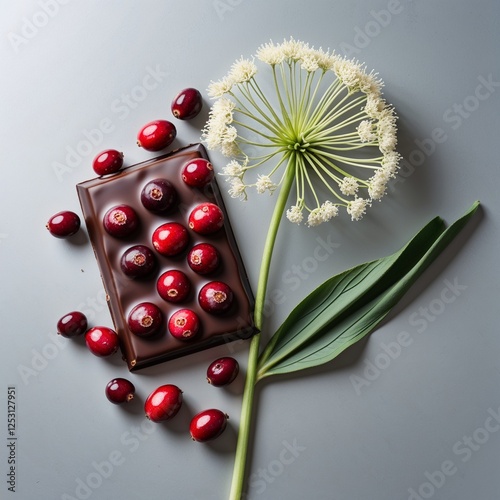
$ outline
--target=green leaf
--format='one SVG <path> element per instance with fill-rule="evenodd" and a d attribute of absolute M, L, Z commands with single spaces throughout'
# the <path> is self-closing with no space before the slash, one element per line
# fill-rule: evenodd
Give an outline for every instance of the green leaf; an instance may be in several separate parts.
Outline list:
<path fill-rule="evenodd" d="M 462 229 L 479 206 L 479 202 L 475 202 L 465 214 L 446 230 L 443 220 L 437 217 L 420 230 L 408 244 L 395 254 L 363 264 L 332 277 L 307 296 L 290 314 L 270 340 L 259 360 L 259 379 L 270 375 L 288 373 L 319 365 L 332 360 L 347 348 L 370 333 L 380 323 L 416 280 Z"/>

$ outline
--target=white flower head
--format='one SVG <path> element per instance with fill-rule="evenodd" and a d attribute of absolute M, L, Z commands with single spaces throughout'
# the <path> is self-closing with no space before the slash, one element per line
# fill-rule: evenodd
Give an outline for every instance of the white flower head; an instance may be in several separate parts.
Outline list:
<path fill-rule="evenodd" d="M 364 76 L 364 72 L 360 64 L 354 61 L 349 60 L 345 59 L 338 59 L 335 64 L 333 69 L 336 74 L 338 78 L 348 89 L 352 91 L 359 87 L 360 81 Z"/>
<path fill-rule="evenodd" d="M 339 188 L 342 194 L 347 195 L 353 195 L 358 192 L 359 186 L 357 180 L 352 177 L 348 176 L 345 176 L 339 184 Z"/>
<path fill-rule="evenodd" d="M 287 210 L 286 215 L 287 219 L 291 222 L 294 223 L 299 224 L 302 222 L 303 218 L 302 208 L 298 204 L 291 207 Z"/>
<path fill-rule="evenodd" d="M 226 129 L 226 125 L 219 121 L 210 119 L 206 126 L 202 132 L 202 140 L 206 143 L 208 150 L 214 150 L 218 148 L 222 143 L 224 134 Z"/>
<path fill-rule="evenodd" d="M 296 40 L 291 37 L 289 40 L 284 40 L 279 46 L 282 53 L 284 59 L 289 59 L 293 61 L 297 61 L 301 59 L 303 53 L 309 49 L 308 45 L 306 43 Z"/>
<path fill-rule="evenodd" d="M 325 222 L 327 222 L 338 215 L 338 207 L 330 201 L 328 200 L 322 204 L 320 208 L 323 214 L 323 218 Z"/>
<path fill-rule="evenodd" d="M 363 72 L 359 78 L 359 89 L 366 94 L 379 97 L 383 86 L 383 83 L 381 79 L 377 77 L 377 74 L 372 72 L 370 73 Z"/>
<path fill-rule="evenodd" d="M 276 45 L 271 42 L 271 43 L 264 44 L 259 47 L 256 53 L 256 57 L 261 61 L 272 66 L 279 64 L 284 61 L 284 55 L 281 47 Z"/>
<path fill-rule="evenodd" d="M 366 209 L 369 204 L 368 200 L 361 198 L 356 198 L 352 201 L 350 201 L 347 207 L 347 214 L 351 215 L 351 219 L 354 221 L 360 220 L 366 212 Z"/>
<path fill-rule="evenodd" d="M 372 200 L 379 200 L 385 195 L 387 182 L 389 181 L 389 176 L 384 168 L 378 168 L 373 176 L 369 179 L 368 192 Z"/>
<path fill-rule="evenodd" d="M 376 134 L 374 130 L 373 123 L 371 120 L 364 120 L 359 123 L 357 128 L 357 132 L 362 143 L 368 143 L 373 142 L 377 138 Z"/>
<path fill-rule="evenodd" d="M 220 150 L 223 156 L 230 158 L 237 156 L 241 153 L 241 151 L 237 143 L 238 142 L 223 142 L 220 146 Z"/>
<path fill-rule="evenodd" d="M 379 139 L 379 149 L 384 154 L 394 150 L 397 144 L 397 136 L 396 117 L 392 108 L 386 106 L 380 113 L 378 122 L 376 126 Z"/>
<path fill-rule="evenodd" d="M 316 51 L 316 58 L 318 67 L 324 71 L 332 70 L 339 59 L 339 56 L 328 52 L 324 52 L 321 48 Z"/>
<path fill-rule="evenodd" d="M 229 73 L 228 78 L 235 84 L 246 82 L 250 80 L 257 72 L 257 67 L 252 60 L 242 58 L 233 63 L 233 64 Z"/>
<path fill-rule="evenodd" d="M 213 121 L 219 121 L 228 124 L 232 123 L 233 119 L 233 111 L 237 105 L 233 101 L 225 97 L 221 97 L 214 102 L 211 109 L 210 114 L 210 119 Z"/>
<path fill-rule="evenodd" d="M 232 198 L 239 198 L 245 200 L 247 199 L 246 188 L 247 187 L 239 177 L 234 177 L 230 179 L 230 187 L 228 191 Z"/>
<path fill-rule="evenodd" d="M 208 87 L 207 93 L 210 98 L 218 98 L 231 91 L 234 82 L 227 76 L 218 81 L 212 81 Z"/>
<path fill-rule="evenodd" d="M 384 169 L 387 173 L 389 177 L 395 177 L 399 167 L 399 162 L 401 158 L 400 154 L 395 151 L 390 151 L 385 153 L 382 160 L 381 164 Z"/>
<path fill-rule="evenodd" d="M 306 71 L 312 73 L 319 69 L 318 59 L 316 55 L 316 51 L 311 50 L 304 53 L 300 60 L 301 67 Z"/>
<path fill-rule="evenodd" d="M 318 207 L 314 209 L 309 213 L 307 223 L 309 227 L 317 226 L 318 225 L 325 221 L 324 220 L 323 214 L 320 207 Z"/>
<path fill-rule="evenodd" d="M 235 142 L 238 136 L 238 132 L 235 126 L 230 125 L 225 128 L 225 129 L 223 133 L 222 140 L 222 142 L 227 144 Z"/>
<path fill-rule="evenodd" d="M 272 182 L 271 178 L 267 175 L 259 175 L 256 184 L 257 193 L 262 194 L 267 190 L 271 193 L 275 191 L 277 187 L 277 185 Z"/>
<path fill-rule="evenodd" d="M 368 117 L 375 119 L 377 119 L 385 106 L 385 101 L 379 96 L 375 94 L 369 93 L 371 94 L 367 94 L 367 100 L 365 105 L 364 110 Z"/>
<path fill-rule="evenodd" d="M 316 226 L 324 222 L 327 222 L 338 215 L 338 207 L 331 202 L 332 201 L 327 200 L 320 206 L 314 209 L 309 213 L 308 220 L 308 227 Z"/>
<path fill-rule="evenodd" d="M 236 160 L 232 160 L 224 167 L 223 167 L 222 171 L 219 175 L 231 177 L 240 177 L 244 174 L 245 170 L 245 167 Z"/>

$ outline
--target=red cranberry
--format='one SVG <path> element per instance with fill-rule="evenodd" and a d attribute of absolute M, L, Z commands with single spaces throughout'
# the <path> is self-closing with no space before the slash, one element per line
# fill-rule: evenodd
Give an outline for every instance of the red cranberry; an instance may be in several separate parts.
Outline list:
<path fill-rule="evenodd" d="M 81 335 L 86 332 L 88 325 L 86 316 L 82 313 L 78 311 L 73 311 L 60 318 L 57 324 L 57 333 L 65 337 L 70 338 L 75 337 Z"/>
<path fill-rule="evenodd" d="M 113 149 L 109 149 L 104 151 L 97 155 L 93 161 L 93 168 L 96 174 L 100 176 L 106 175 L 115 173 L 119 171 L 123 165 L 123 153 Z"/>
<path fill-rule="evenodd" d="M 156 179 L 147 183 L 144 187 L 141 193 L 141 202 L 146 209 L 154 213 L 163 213 L 172 210 L 176 205 L 178 200 L 177 193 L 172 183 L 165 179 Z"/>
<path fill-rule="evenodd" d="M 176 128 L 171 122 L 164 120 L 155 120 L 144 125 L 139 132 L 137 138 L 137 144 L 146 150 L 151 151 L 159 151 L 170 145 L 176 137 Z"/>
<path fill-rule="evenodd" d="M 186 228 L 181 224 L 174 222 L 166 223 L 158 227 L 154 232 L 152 236 L 152 242 L 153 246 L 161 255 L 168 256 L 173 256 L 178 254 L 186 248 L 189 240 L 189 236 Z"/>
<path fill-rule="evenodd" d="M 225 283 L 218 281 L 213 281 L 203 286 L 199 293 L 198 299 L 202 309 L 211 314 L 222 314 L 228 311 L 232 305 L 234 296 L 230 287 Z"/>
<path fill-rule="evenodd" d="M 106 357 L 116 353 L 119 347 L 118 337 L 115 331 L 107 327 L 96 326 L 86 331 L 85 338 L 86 344 L 90 351 L 95 355 L 101 357 Z"/>
<path fill-rule="evenodd" d="M 224 216 L 222 210 L 217 205 L 207 202 L 199 205 L 193 209 L 189 216 L 189 227 L 194 231 L 200 234 L 208 234 L 216 232 L 223 226 L 224 220 Z"/>
<path fill-rule="evenodd" d="M 203 158 L 196 158 L 196 159 L 188 161 L 183 167 L 181 171 L 181 177 L 186 184 L 191 187 L 202 188 L 211 182 L 214 176 L 213 166 L 209 161 Z"/>
<path fill-rule="evenodd" d="M 79 230 L 81 222 L 79 217 L 76 213 L 69 211 L 61 211 L 51 217 L 47 223 L 46 227 L 51 234 L 56 237 L 61 238 L 65 238 L 73 235 Z"/>
<path fill-rule="evenodd" d="M 178 412 L 182 404 L 183 399 L 182 392 L 177 386 L 170 384 L 163 385 L 154 390 L 148 397 L 145 402 L 144 408 L 146 416 L 148 419 L 154 422 L 159 422 L 168 420 L 174 417 Z"/>
<path fill-rule="evenodd" d="M 196 336 L 200 327 L 200 322 L 198 317 L 195 312 L 189 309 L 182 309 L 173 313 L 168 322 L 168 328 L 171 335 L 180 340 L 188 340 Z"/>
<path fill-rule="evenodd" d="M 192 418 L 190 425 L 190 432 L 191 436 L 194 441 L 203 442 L 213 440 L 222 434 L 226 427 L 228 418 L 228 415 L 217 409 L 209 409 L 199 413 Z"/>
<path fill-rule="evenodd" d="M 187 276 L 182 271 L 176 270 L 170 270 L 165 272 L 158 278 L 157 285 L 157 291 L 161 298 L 169 302 L 176 303 L 181 302 L 187 298 L 191 289 L 191 284 Z"/>
<path fill-rule="evenodd" d="M 105 392 L 107 399 L 111 402 L 115 404 L 120 404 L 132 401 L 134 397 L 135 391 L 135 387 L 129 380 L 122 378 L 115 378 L 109 382 L 106 386 Z"/>
<path fill-rule="evenodd" d="M 136 245 L 131 247 L 124 252 L 120 260 L 120 266 L 125 275 L 131 278 L 142 278 L 150 275 L 156 267 L 156 258 L 152 250 L 146 246 L 142 245 Z"/>
<path fill-rule="evenodd" d="M 187 258 L 188 264 L 192 270 L 201 275 L 209 274 L 217 269 L 220 260 L 218 251 L 214 246 L 208 243 L 201 243 L 194 246 L 189 252 Z"/>
<path fill-rule="evenodd" d="M 239 365 L 235 358 L 229 357 L 224 357 L 216 360 L 210 364 L 207 370 L 207 381 L 212 385 L 218 387 L 227 385 L 233 382 L 239 372 Z"/>
<path fill-rule="evenodd" d="M 148 302 L 144 302 L 135 306 L 128 315 L 128 325 L 132 333 L 140 337 L 147 337 L 153 335 L 159 331 L 163 323 L 163 315 L 160 309 L 155 304 Z"/>
<path fill-rule="evenodd" d="M 198 115 L 202 108 L 202 97 L 200 92 L 194 88 L 186 88 L 179 93 L 173 100 L 171 104 L 171 111 L 176 118 L 183 120 L 188 120 L 193 118 Z"/>
<path fill-rule="evenodd" d="M 122 204 L 113 207 L 107 211 L 103 219 L 103 223 L 106 231 L 111 235 L 118 238 L 126 237 L 134 233 L 139 228 L 139 219 L 134 209 L 128 205 Z"/>

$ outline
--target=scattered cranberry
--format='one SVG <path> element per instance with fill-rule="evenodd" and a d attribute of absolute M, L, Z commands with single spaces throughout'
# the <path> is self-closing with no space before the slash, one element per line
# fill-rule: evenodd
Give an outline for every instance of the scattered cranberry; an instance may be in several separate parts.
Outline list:
<path fill-rule="evenodd" d="M 176 137 L 176 128 L 171 122 L 164 120 L 155 120 L 144 125 L 139 132 L 137 138 L 137 144 L 146 150 L 151 151 L 159 151 L 170 145 Z"/>
<path fill-rule="evenodd" d="M 229 357 L 223 357 L 216 360 L 210 364 L 207 370 L 207 381 L 212 385 L 218 387 L 228 385 L 234 381 L 239 372 L 239 365 L 235 358 Z"/>
<path fill-rule="evenodd" d="M 78 311 L 73 311 L 60 318 L 57 324 L 57 333 L 65 337 L 70 338 L 75 337 L 81 335 L 86 332 L 88 325 L 86 316 L 82 313 Z"/>
<path fill-rule="evenodd" d="M 182 391 L 177 386 L 170 384 L 163 385 L 154 390 L 148 397 L 145 402 L 144 408 L 146 416 L 148 419 L 154 422 L 159 422 L 171 419 L 176 415 L 180 408 L 183 400 Z"/>
<path fill-rule="evenodd" d="M 176 206 L 178 199 L 177 193 L 172 183 L 165 179 L 156 179 L 147 183 L 144 187 L 141 193 L 141 202 L 146 209 L 154 213 L 162 213 L 170 211 Z"/>
<path fill-rule="evenodd" d="M 171 335 L 180 340 L 188 340 L 196 336 L 200 327 L 200 322 L 198 317 L 195 312 L 189 309 L 182 309 L 173 313 L 168 322 L 168 328 Z"/>
<path fill-rule="evenodd" d="M 144 302 L 135 306 L 128 315 L 128 325 L 132 333 L 140 337 L 147 337 L 153 335 L 159 331 L 163 323 L 163 315 L 159 307 L 152 303 L 148 302 Z"/>
<path fill-rule="evenodd" d="M 211 273 L 217 269 L 220 260 L 218 251 L 214 246 L 208 243 L 201 243 L 194 246 L 189 252 L 187 256 L 187 262 L 191 269 L 197 273 L 203 275 Z"/>
<path fill-rule="evenodd" d="M 186 88 L 179 93 L 173 100 L 171 104 L 171 111 L 176 118 L 183 120 L 188 120 L 193 118 L 198 115 L 202 108 L 202 97 L 200 92 L 194 88 Z"/>
<path fill-rule="evenodd" d="M 168 256 L 173 256 L 178 254 L 186 248 L 189 240 L 189 234 L 184 226 L 175 222 L 169 222 L 171 223 L 166 223 L 158 227 L 154 232 L 152 236 L 152 243 L 154 247 L 161 255 Z"/>
<path fill-rule="evenodd" d="M 119 346 L 118 337 L 115 331 L 107 327 L 97 326 L 99 327 L 94 327 L 88 330 L 85 335 L 85 339 L 88 349 L 95 355 L 101 357 L 107 357 L 117 352 Z"/>
<path fill-rule="evenodd" d="M 123 165 L 123 153 L 113 149 L 109 149 L 104 151 L 97 155 L 93 161 L 93 168 L 96 174 L 100 176 L 106 175 L 115 173 L 119 171 Z"/>
<path fill-rule="evenodd" d="M 214 233 L 222 227 L 224 222 L 224 216 L 222 210 L 217 205 L 207 202 L 199 205 L 193 209 L 189 216 L 189 227 L 194 231 L 200 234 L 207 234 Z"/>
<path fill-rule="evenodd" d="M 120 266 L 125 275 L 131 278 L 142 278 L 150 275 L 156 269 L 156 258 L 152 250 L 146 246 L 142 245 L 136 245 L 131 247 L 124 252 L 120 260 Z"/>
<path fill-rule="evenodd" d="M 81 222 L 79 217 L 76 213 L 69 211 L 61 211 L 51 217 L 47 223 L 46 227 L 51 234 L 56 237 L 61 238 L 65 238 L 70 236 L 74 234 L 79 230 Z"/>
<path fill-rule="evenodd" d="M 188 277 L 181 271 L 177 270 L 170 270 L 165 272 L 158 278 L 157 285 L 157 291 L 161 298 L 169 302 L 176 303 L 181 302 L 187 298 L 191 290 L 191 284 Z"/>
<path fill-rule="evenodd" d="M 198 158 L 188 161 L 182 168 L 181 173 L 181 177 L 186 184 L 191 187 L 202 188 L 211 182 L 214 176 L 213 166 L 209 161 L 203 158 Z"/>
<path fill-rule="evenodd" d="M 129 380 L 122 378 L 115 378 L 109 382 L 106 386 L 105 393 L 109 401 L 115 404 L 120 404 L 129 402 L 133 400 L 135 392 L 135 387 Z"/>
<path fill-rule="evenodd" d="M 107 211 L 103 219 L 103 223 L 106 231 L 111 235 L 118 238 L 126 237 L 134 233 L 139 228 L 139 218 L 134 209 L 128 205 L 122 204 L 113 207 Z"/>
<path fill-rule="evenodd" d="M 191 436 L 194 441 L 203 442 L 213 440 L 222 434 L 226 427 L 228 418 L 228 415 L 217 409 L 209 409 L 199 413 L 192 418 L 190 425 L 190 432 Z"/>
<path fill-rule="evenodd" d="M 213 281 L 203 286 L 199 293 L 198 299 L 202 309 L 211 314 L 223 314 L 229 310 L 233 302 L 233 293 L 230 287 L 225 283 L 218 281 Z"/>

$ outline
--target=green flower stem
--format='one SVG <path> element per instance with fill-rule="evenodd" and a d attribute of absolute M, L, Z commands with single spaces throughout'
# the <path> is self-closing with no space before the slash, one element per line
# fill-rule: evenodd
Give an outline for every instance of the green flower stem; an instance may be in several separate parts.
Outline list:
<path fill-rule="evenodd" d="M 257 382 L 257 363 L 259 354 L 261 333 L 257 333 L 252 339 L 250 346 L 246 379 L 243 397 L 241 414 L 231 488 L 229 498 L 231 500 L 240 500 L 242 497 L 245 478 L 245 472 L 251 428 L 255 386 Z M 261 331 L 264 317 L 263 311 L 272 255 L 278 230 L 295 176 L 295 157 L 291 155 L 282 183 L 268 231 L 260 271 L 257 290 L 254 317 L 256 327 Z"/>

